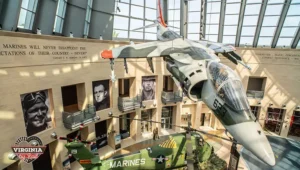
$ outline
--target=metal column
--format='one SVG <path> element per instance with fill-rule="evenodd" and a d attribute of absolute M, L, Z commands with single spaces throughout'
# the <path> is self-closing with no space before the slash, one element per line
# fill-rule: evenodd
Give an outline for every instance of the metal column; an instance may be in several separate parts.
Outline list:
<path fill-rule="evenodd" d="M 246 4 L 246 0 L 242 0 L 240 10 L 238 25 L 237 30 L 236 37 L 235 46 L 238 47 L 240 43 L 241 34 L 243 22 L 245 11 Z"/>
<path fill-rule="evenodd" d="M 280 16 L 278 24 L 275 32 L 271 46 L 271 48 L 275 48 L 277 44 L 282 28 L 286 17 L 289 9 L 290 3 L 291 5 L 291 0 L 286 0 L 282 10 L 282 12 Z"/>
<path fill-rule="evenodd" d="M 267 0 L 263 0 L 263 3 L 260 10 L 260 14 L 259 16 L 258 23 L 254 38 L 253 47 L 257 47 L 259 36 L 260 34 L 263 21 L 263 20 L 265 13 L 268 1 Z"/>

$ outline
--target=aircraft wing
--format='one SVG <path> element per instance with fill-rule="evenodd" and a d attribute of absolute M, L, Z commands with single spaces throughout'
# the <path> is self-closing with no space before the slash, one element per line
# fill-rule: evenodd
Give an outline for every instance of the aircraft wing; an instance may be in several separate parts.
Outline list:
<path fill-rule="evenodd" d="M 183 48 L 191 46 L 187 43 L 183 43 L 183 41 L 179 39 L 174 39 L 176 40 L 162 41 L 156 41 L 138 44 L 132 44 L 119 47 L 111 49 L 112 50 L 105 50 L 101 52 L 101 57 L 105 59 L 128 58 L 148 58 L 164 56 L 168 55 L 173 52 L 172 50 L 175 48 Z"/>
<path fill-rule="evenodd" d="M 217 54 L 221 54 L 227 58 L 232 62 L 237 65 L 239 63 L 246 67 L 247 69 L 251 70 L 251 68 L 243 62 L 243 61 L 240 55 L 235 52 L 236 50 L 234 46 L 227 44 L 218 43 L 214 42 L 207 41 L 203 41 L 199 40 L 201 41 L 195 41 L 193 42 L 199 43 L 214 51 Z"/>

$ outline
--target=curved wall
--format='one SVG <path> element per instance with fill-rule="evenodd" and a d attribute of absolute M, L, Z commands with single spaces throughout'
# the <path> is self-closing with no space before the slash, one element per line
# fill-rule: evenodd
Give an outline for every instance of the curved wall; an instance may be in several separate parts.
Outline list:
<path fill-rule="evenodd" d="M 100 58 L 99 54 L 101 50 L 127 44 L 127 42 L 118 42 L 82 39 L 16 33 L 0 31 L 0 110 L 0 131 L 2 135 L 0 149 L 0 169 L 4 168 L 13 163 L 7 156 L 11 151 L 11 145 L 21 136 L 27 136 L 26 132 L 20 95 L 41 90 L 49 90 L 50 102 L 50 111 L 53 127 L 36 134 L 45 144 L 49 144 L 52 165 L 54 169 L 62 169 L 62 163 L 66 158 L 67 153 L 62 144 L 66 142 L 53 140 L 50 136 L 52 132 L 56 132 L 58 136 L 65 136 L 72 132 L 63 126 L 62 113 L 64 111 L 61 87 L 76 84 L 81 91 L 78 102 L 79 109 L 85 108 L 89 104 L 93 104 L 93 95 L 92 82 L 94 81 L 110 79 L 110 63 Z M 274 107 L 280 107 L 285 103 L 287 112 L 285 119 L 288 122 L 283 125 L 281 132 L 281 136 L 287 136 L 289 125 L 289 119 L 300 99 L 299 84 L 300 59 L 299 50 L 269 49 L 238 49 L 238 53 L 242 55 L 244 59 L 254 70 L 250 71 L 241 66 L 235 66 L 221 56 L 221 61 L 234 68 L 241 77 L 246 89 L 249 76 L 267 77 L 265 95 L 261 103 L 261 118 L 265 114 L 271 101 Z M 131 96 L 135 96 L 140 93 L 142 77 L 152 75 L 156 77 L 156 99 L 144 102 L 146 108 L 136 109 L 132 117 L 141 118 L 141 110 L 153 109 L 152 120 L 160 121 L 163 104 L 160 99 L 163 86 L 163 75 L 169 75 L 161 58 L 154 59 L 154 75 L 145 59 L 128 59 L 128 75 L 124 70 L 123 60 L 115 60 L 115 72 L 118 78 L 132 78 Z M 111 107 L 97 112 L 102 121 L 107 120 L 107 127 L 109 131 L 114 130 L 119 134 L 119 120 L 108 118 L 108 112 L 112 111 L 115 115 L 126 114 L 118 111 L 118 81 L 111 83 L 110 94 Z M 194 127 L 200 127 L 200 113 L 209 112 L 209 109 L 200 102 L 196 103 L 187 100 L 187 103 L 168 104 L 175 107 L 172 122 L 174 124 L 180 124 L 180 114 L 188 109 L 193 111 Z M 95 123 L 89 123 L 83 130 L 82 138 L 90 140 L 95 138 Z M 142 139 L 140 122 L 132 124 L 131 138 L 136 141 Z M 114 148 L 114 134 L 109 134 L 108 139 L 108 145 Z M 32 164 L 21 163 L 17 165 L 23 169 L 32 169 Z M 218 129 L 219 123 L 212 115 L 211 126 Z M 257 105 L 257 100 L 249 99 L 251 105 Z M 178 132 L 179 129 L 172 129 Z"/>

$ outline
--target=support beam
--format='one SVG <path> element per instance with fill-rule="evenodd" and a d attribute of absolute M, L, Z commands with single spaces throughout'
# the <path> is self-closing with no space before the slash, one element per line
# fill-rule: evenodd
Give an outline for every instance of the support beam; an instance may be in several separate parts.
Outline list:
<path fill-rule="evenodd" d="M 241 34 L 243 22 L 245 11 L 246 4 L 246 0 L 242 0 L 240 8 L 239 20 L 238 22 L 237 31 L 236 35 L 235 46 L 238 47 L 240 43 Z"/>
<path fill-rule="evenodd" d="M 67 3 L 66 11 L 65 16 L 62 34 L 68 37 L 70 33 L 71 32 L 72 32 L 74 37 L 83 38 L 84 34 L 84 29 L 86 14 L 87 4 L 88 2 L 87 1 L 77 0 L 69 0 Z"/>
<path fill-rule="evenodd" d="M 207 11 L 207 0 L 202 0 L 201 3 L 201 7 L 202 7 L 201 11 L 202 15 L 201 21 L 203 21 L 202 24 L 202 29 L 203 31 L 199 33 L 202 33 L 203 37 L 203 39 L 205 39 L 206 29 L 206 25 Z M 201 25 L 200 26 L 201 28 Z"/>
<path fill-rule="evenodd" d="M 286 17 L 289 9 L 290 3 L 291 5 L 291 0 L 286 0 L 281 13 L 277 27 L 275 32 L 271 46 L 271 48 L 275 48 L 277 44 L 282 28 Z"/>
<path fill-rule="evenodd" d="M 188 7 L 187 3 L 189 3 L 185 0 L 181 0 L 180 3 L 180 35 L 186 37 L 187 37 L 187 17 Z"/>
<path fill-rule="evenodd" d="M 267 5 L 267 2 L 269 1 L 265 0 L 264 0 L 260 10 L 260 14 L 258 19 L 258 23 L 255 34 L 253 43 L 253 47 L 257 47 L 259 36 L 260 34 L 263 21 L 263 20 L 265 13 Z"/>
<path fill-rule="evenodd" d="M 20 10 L 22 2 L 21 0 L 7 0 L 2 2 L 2 8 L 0 16 L 0 24 L 2 25 L 2 29 L 4 30 L 11 31 L 15 31 L 17 27 L 18 23 L 19 13 L 20 15 Z"/>
<path fill-rule="evenodd" d="M 294 38 L 294 39 L 292 43 L 291 48 L 295 49 L 297 46 L 299 42 L 300 38 L 300 25 L 299 27 L 295 37 Z"/>
<path fill-rule="evenodd" d="M 226 0 L 222 0 L 224 1 L 221 1 L 220 17 L 219 27 L 218 38 L 218 42 L 222 43 L 223 38 L 224 24 L 225 16 Z"/>
<path fill-rule="evenodd" d="M 162 2 L 163 6 L 162 4 L 163 8 L 163 10 L 162 8 L 163 12 L 163 16 L 166 23 L 168 26 L 168 0 L 163 0 L 163 4 Z"/>

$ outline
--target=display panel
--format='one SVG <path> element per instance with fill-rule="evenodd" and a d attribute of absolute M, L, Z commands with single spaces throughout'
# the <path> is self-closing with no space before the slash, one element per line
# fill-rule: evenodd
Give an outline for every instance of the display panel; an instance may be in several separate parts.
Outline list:
<path fill-rule="evenodd" d="M 24 118 L 27 135 L 30 136 L 45 130 L 49 128 L 52 128 L 52 124 L 50 112 L 50 102 L 48 92 L 48 90 L 43 90 L 41 91 L 33 92 L 20 95 L 21 99 L 21 100 Z"/>

